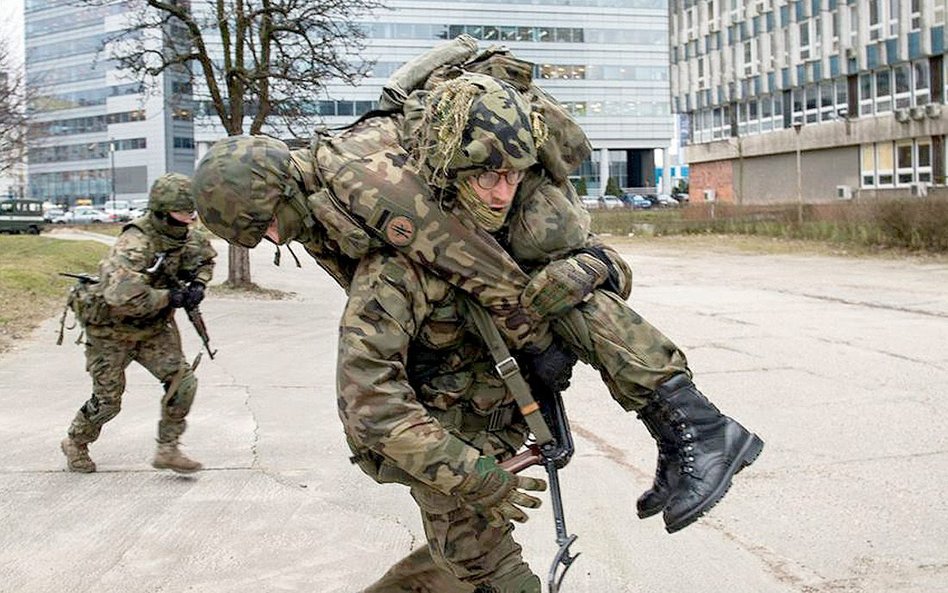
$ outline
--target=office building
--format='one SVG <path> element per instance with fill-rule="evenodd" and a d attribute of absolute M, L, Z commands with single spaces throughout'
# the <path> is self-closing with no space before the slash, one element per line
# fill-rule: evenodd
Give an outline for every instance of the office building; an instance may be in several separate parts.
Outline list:
<path fill-rule="evenodd" d="M 672 108 L 689 123 L 689 143 L 686 150 L 692 200 L 713 199 L 739 203 L 826 202 L 839 199 L 885 197 L 932 194 L 948 195 L 945 187 L 947 114 L 946 105 L 945 0 L 669 0 Z"/>
<path fill-rule="evenodd" d="M 399 66 L 438 43 L 464 33 L 474 36 L 483 49 L 494 43 L 508 46 L 517 56 L 534 63 L 534 78 L 569 110 L 586 131 L 595 150 L 580 172 L 591 195 L 601 193 L 608 178 L 613 176 L 621 187 L 655 187 L 655 150 L 667 152 L 674 132 L 669 103 L 667 17 L 666 0 L 550 0 L 506 1 L 389 0 L 386 9 L 364 23 L 369 37 L 364 56 L 376 62 L 371 76 L 356 87 L 330 83 L 324 96 L 317 98 L 318 111 L 329 127 L 345 125 L 375 106 L 384 82 Z M 224 133 L 205 103 L 199 106 L 195 136 L 201 150 Z M 673 158 L 666 153 L 663 161 L 668 164 Z"/>
<path fill-rule="evenodd" d="M 189 82 L 185 75 L 164 75 L 157 80 L 155 89 L 148 93 L 139 82 L 124 79 L 106 53 L 100 51 L 101 45 L 123 27 L 124 4 L 115 2 L 101 6 L 76 6 L 72 0 L 25 0 L 25 53 L 27 83 L 41 95 L 31 110 L 35 125 L 31 134 L 28 158 L 29 195 L 34 198 L 71 205 L 82 199 L 103 205 L 113 194 L 121 200 L 145 199 L 152 181 L 166 172 L 192 173 L 195 159 Z M 151 42 L 160 45 L 162 36 L 156 35 Z"/>

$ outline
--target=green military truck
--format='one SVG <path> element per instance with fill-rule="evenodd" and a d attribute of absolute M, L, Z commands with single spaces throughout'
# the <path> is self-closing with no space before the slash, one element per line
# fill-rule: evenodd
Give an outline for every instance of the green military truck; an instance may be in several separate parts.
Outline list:
<path fill-rule="evenodd" d="M 0 198 L 0 232 L 38 234 L 43 230 L 45 223 L 43 213 L 42 200 Z"/>

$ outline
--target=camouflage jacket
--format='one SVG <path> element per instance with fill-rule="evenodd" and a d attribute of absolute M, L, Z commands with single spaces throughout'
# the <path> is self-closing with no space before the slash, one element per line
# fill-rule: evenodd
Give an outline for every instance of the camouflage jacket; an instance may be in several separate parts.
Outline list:
<path fill-rule="evenodd" d="M 544 348 L 549 339 L 547 328 L 528 321 L 519 309 L 519 297 L 530 278 L 528 272 L 585 247 L 603 245 L 589 230 L 590 218 L 569 182 L 557 183 L 541 171 L 531 170 L 521 186 L 505 231 L 495 237 L 465 220 L 466 216 L 441 196 L 436 196 L 409 163 L 406 148 L 410 143 L 402 116 L 396 114 L 363 120 L 337 136 L 317 138 L 311 149 L 293 150 L 292 158 L 301 175 L 300 183 L 314 217 L 322 223 L 300 238 L 309 253 L 345 288 L 358 260 L 345 254 L 338 244 L 348 226 L 368 229 L 374 245 L 389 244 L 414 261 L 419 262 L 444 279 L 472 295 L 489 310 L 511 346 L 517 348 L 531 343 Z M 627 299 L 631 286 L 631 269 L 616 253 L 606 247 L 605 252 L 620 273 L 620 295 Z M 506 237 L 506 243 L 498 242 L 498 237 Z"/>
<path fill-rule="evenodd" d="M 351 282 L 349 298 L 341 323 L 337 374 L 340 414 L 348 440 L 361 467 L 378 481 L 422 482 L 445 494 L 450 494 L 471 470 L 480 453 L 507 458 L 523 444 L 528 431 L 505 384 L 495 375 L 488 351 L 476 331 L 462 316 L 454 288 L 404 256 L 387 251 L 378 251 L 362 259 Z"/>
<path fill-rule="evenodd" d="M 216 253 L 203 230 L 190 230 L 185 239 L 177 240 L 160 232 L 147 214 L 126 224 L 109 253 L 99 264 L 99 284 L 93 285 L 108 311 L 108 323 L 87 323 L 87 330 L 89 325 L 108 325 L 119 331 L 123 326 L 132 331 L 157 326 L 168 322 L 174 314 L 169 304 L 170 289 L 194 280 L 208 284 L 212 277 Z"/>

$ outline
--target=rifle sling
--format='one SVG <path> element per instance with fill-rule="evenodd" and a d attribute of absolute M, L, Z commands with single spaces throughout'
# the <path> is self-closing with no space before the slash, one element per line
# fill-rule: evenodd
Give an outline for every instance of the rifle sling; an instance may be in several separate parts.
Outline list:
<path fill-rule="evenodd" d="M 485 309 L 478 303 L 458 292 L 462 307 L 476 327 L 486 344 L 495 363 L 495 369 L 513 395 L 530 430 L 539 445 L 544 445 L 554 440 L 545 420 L 540 412 L 540 408 L 521 372 L 518 364 L 511 354 L 499 332 Z"/>

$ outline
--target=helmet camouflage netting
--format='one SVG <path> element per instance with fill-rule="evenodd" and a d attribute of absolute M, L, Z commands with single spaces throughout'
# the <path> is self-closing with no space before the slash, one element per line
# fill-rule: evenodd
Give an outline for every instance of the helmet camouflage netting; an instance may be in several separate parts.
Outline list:
<path fill-rule="evenodd" d="M 520 170 L 528 168 L 537 161 L 537 148 L 546 139 L 547 129 L 539 115 L 533 112 L 529 104 L 511 85 L 487 75 L 467 73 L 438 84 L 427 95 L 419 131 L 421 136 L 415 156 L 419 163 L 425 165 L 430 182 L 439 186 L 482 170 Z"/>
<path fill-rule="evenodd" d="M 151 188 L 149 194 L 148 209 L 153 212 L 194 212 L 195 204 L 191 194 L 191 181 L 187 176 L 177 173 L 167 173 L 156 179 Z"/>
<path fill-rule="evenodd" d="M 274 138 L 259 136 L 234 136 L 223 139 L 214 144 L 200 162 L 193 177 L 192 191 L 201 220 L 212 232 L 230 243 L 252 248 L 262 240 L 278 206 L 292 180 L 290 173 L 290 150 L 285 143 Z"/>

